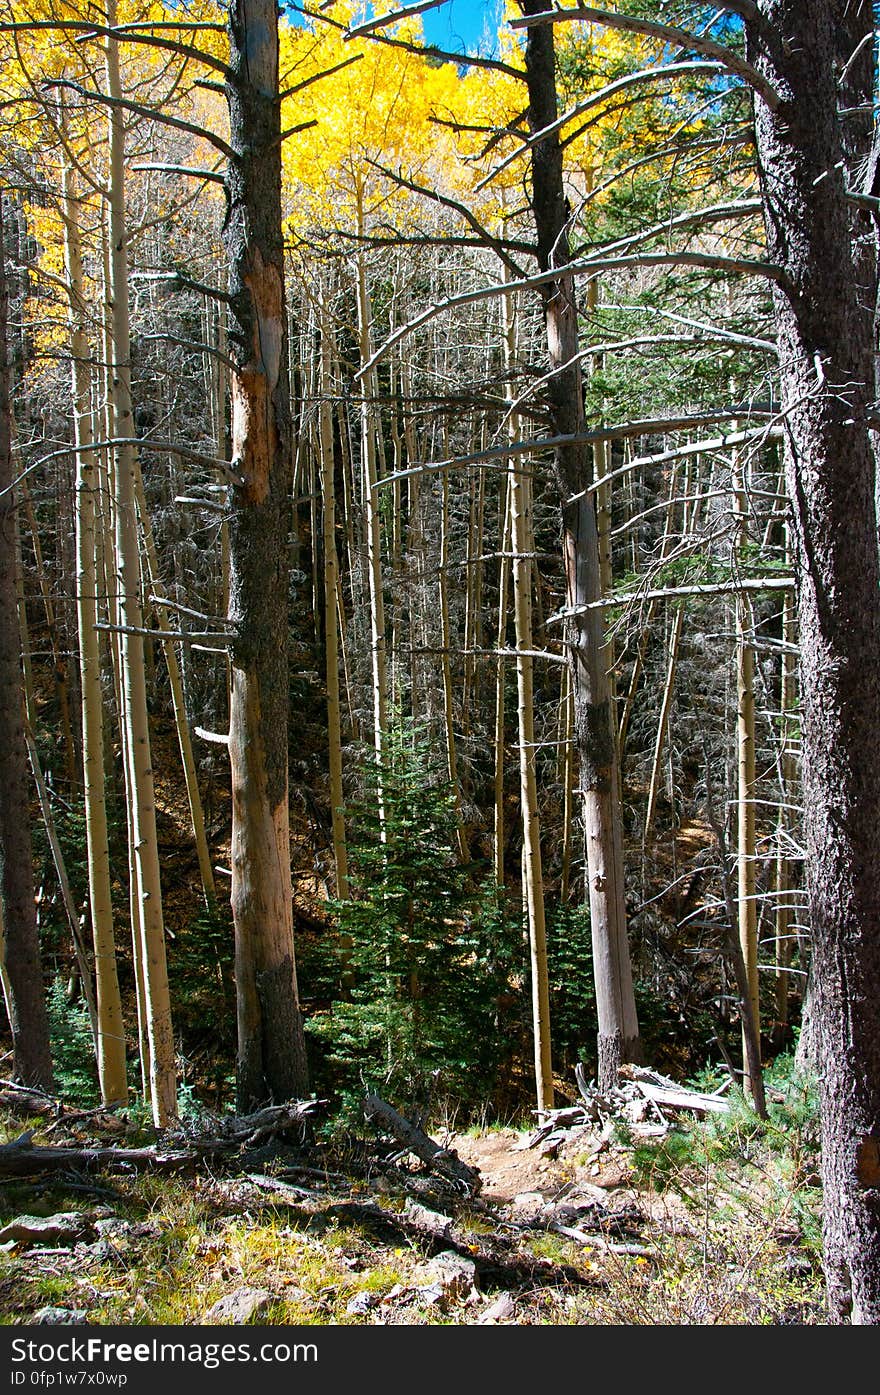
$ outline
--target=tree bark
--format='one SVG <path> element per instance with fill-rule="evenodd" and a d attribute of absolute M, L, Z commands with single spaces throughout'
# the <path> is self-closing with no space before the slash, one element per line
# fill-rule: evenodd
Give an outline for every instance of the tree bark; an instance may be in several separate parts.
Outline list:
<path fill-rule="evenodd" d="M 15 498 L 13 485 L 10 380 L 7 338 L 7 294 L 2 208 L 0 203 L 0 729 L 3 735 L 0 745 L 0 921 L 4 934 L 1 957 L 5 962 L 5 986 L 13 1043 L 15 1080 L 50 1091 L 54 1083 L 35 908 L 27 759 L 24 736 L 16 584 Z"/>
<path fill-rule="evenodd" d="M 619 785 L 616 748 L 601 610 L 582 608 L 600 597 L 601 587 L 598 535 L 594 501 L 582 494 L 593 473 L 588 447 L 576 442 L 556 449 L 556 478 L 562 506 L 563 549 L 568 605 L 574 610 L 569 637 L 575 708 L 575 738 L 580 764 L 580 785 L 586 833 L 587 872 L 598 1018 L 598 1079 L 602 1090 L 615 1084 L 620 1063 L 640 1059 L 641 1050 L 626 929 Z M 541 272 L 559 267 L 559 277 L 542 288 L 550 365 L 553 372 L 548 387 L 552 434 L 582 436 L 585 428 L 577 317 L 573 281 L 564 271 L 569 258 L 562 150 L 555 130 L 532 147 L 532 199 Z M 539 24 L 528 30 L 526 61 L 530 131 L 537 132 L 552 126 L 558 116 L 552 26 Z M 543 0 L 519 0 L 525 15 L 543 13 Z"/>
<path fill-rule="evenodd" d="M 232 378 L 232 466 L 239 479 L 230 492 L 229 529 L 232 680 L 229 741 L 232 788 L 232 890 L 238 1023 L 237 1100 L 242 1111 L 308 1093 L 308 1072 L 297 982 L 292 916 L 288 795 L 288 615 L 291 439 L 281 209 L 280 108 L 278 97 L 278 21 L 275 0 L 231 0 L 229 11 L 231 77 L 227 83 L 232 150 L 226 185 L 228 206 L 224 235 L 230 270 L 230 353 L 236 365 Z"/>
<path fill-rule="evenodd" d="M 102 1100 L 106 1105 L 127 1099 L 125 1034 L 116 956 L 104 772 L 103 699 L 101 685 L 99 639 L 96 627 L 98 608 L 96 533 L 97 498 L 99 489 L 98 462 L 93 446 L 88 342 L 85 325 L 84 281 L 77 192 L 71 162 L 65 156 L 63 170 L 65 253 L 69 308 L 74 440 L 76 448 L 76 564 L 80 678 L 81 682 L 83 774 L 90 913 L 94 953 L 97 1006 L 97 1060 Z"/>
<path fill-rule="evenodd" d="M 870 157 L 874 77 L 871 4 L 829 0 L 765 0 L 747 27 L 749 58 L 781 95 L 778 111 L 756 98 L 756 135 L 769 253 L 787 275 L 774 289 L 800 637 L 806 866 L 813 945 L 812 986 L 819 1023 L 825 1262 L 830 1318 L 835 1322 L 880 1324 L 880 1033 L 876 1030 L 880 987 L 880 608 L 876 517 L 874 504 L 875 452 L 869 423 L 874 395 L 873 319 L 877 282 L 870 218 L 846 194 L 859 175 L 850 162 Z"/>
<path fill-rule="evenodd" d="M 119 580 L 120 656 L 125 758 L 138 913 L 132 924 L 140 927 L 135 949 L 140 959 L 149 1061 L 149 1092 L 154 1123 L 161 1128 L 177 1117 L 175 1051 L 166 956 L 143 638 L 143 612 L 135 483 L 138 469 L 136 453 L 130 445 L 120 445 L 115 451 L 115 549 Z M 125 134 L 120 107 L 111 105 L 108 112 L 108 137 L 110 168 L 109 208 L 110 390 L 113 437 L 129 442 L 135 434 L 131 390 L 131 348 L 128 281 L 128 240 L 125 191 Z M 111 38 L 105 48 L 107 95 L 119 99 L 121 87 L 117 41 Z M 115 24 L 116 0 L 107 0 L 108 25 Z"/>

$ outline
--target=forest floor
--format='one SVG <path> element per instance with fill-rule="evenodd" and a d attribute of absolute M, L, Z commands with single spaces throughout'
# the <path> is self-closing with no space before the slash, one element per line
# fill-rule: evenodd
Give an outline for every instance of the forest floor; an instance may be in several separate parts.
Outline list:
<path fill-rule="evenodd" d="M 0 1321 L 6 1324 L 387 1324 L 816 1325 L 825 1322 L 818 1235 L 819 1197 L 811 1123 L 792 1095 L 779 1092 L 775 1118 L 760 1126 L 742 1102 L 732 1101 L 729 1114 L 706 1120 L 683 1114 L 664 1133 L 606 1117 L 564 1130 L 562 1139 L 540 1139 L 541 1129 L 490 1128 L 432 1136 L 480 1174 L 470 1196 L 387 1137 L 337 1133 L 325 1140 L 283 1134 L 213 1156 L 206 1142 L 216 1118 L 158 1138 L 135 1112 L 22 1118 L 21 1110 L 0 1114 L 0 1229 Z M 80 1157 L 28 1175 L 10 1175 L 11 1144 L 33 1128 L 20 1146 L 80 1149 Z M 155 1165 L 114 1160 L 113 1149 L 144 1149 Z M 195 1147 L 204 1153 L 169 1172 L 169 1153 Z M 101 1145 L 102 1158 L 82 1158 L 82 1150 Z"/>

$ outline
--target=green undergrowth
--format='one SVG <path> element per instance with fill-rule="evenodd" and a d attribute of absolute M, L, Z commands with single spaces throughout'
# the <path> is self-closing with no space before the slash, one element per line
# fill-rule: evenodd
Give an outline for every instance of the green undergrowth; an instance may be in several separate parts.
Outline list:
<path fill-rule="evenodd" d="M 109 1173 L 0 1182 L 0 1226 L 16 1216 L 78 1211 L 93 1221 L 112 1218 L 112 1229 L 76 1245 L 42 1250 L 0 1245 L 0 1322 L 26 1324 L 46 1305 L 81 1312 L 90 1324 L 204 1324 L 213 1303 L 245 1286 L 268 1290 L 274 1297 L 252 1320 L 260 1325 L 428 1324 L 473 1323 L 499 1292 L 491 1283 L 437 1305 L 418 1300 L 419 1289 L 429 1283 L 430 1250 L 418 1237 L 389 1239 L 372 1221 L 377 1206 L 392 1216 L 406 1206 L 407 1188 L 364 1170 L 363 1141 L 307 1159 L 326 1169 L 333 1182 L 312 1184 L 309 1203 L 291 1204 L 254 1187 L 245 1161 L 184 1176 Z M 622 1174 L 616 1190 L 607 1191 L 610 1215 L 618 1203 L 635 1219 L 619 1227 L 584 1221 L 592 1243 L 541 1228 L 513 1227 L 498 1207 L 443 1201 L 470 1253 L 514 1237 L 518 1253 L 577 1272 L 579 1282 L 535 1279 L 513 1290 L 516 1325 L 816 1325 L 825 1322 L 820 1250 L 817 1113 L 814 1088 L 782 1057 L 768 1072 L 769 1119 L 760 1122 L 741 1095 L 731 1095 L 729 1113 L 679 1123 L 662 1138 L 646 1139 L 620 1127 L 603 1154 Z M 535 1185 L 552 1199 L 590 1179 L 588 1137 L 559 1162 L 571 1186 L 554 1186 L 536 1163 Z M 45 1120 L 0 1115 L 0 1136 L 10 1140 L 33 1126 L 35 1143 L 63 1141 Z M 119 1143 L 148 1142 L 146 1122 L 133 1109 L 120 1117 Z M 362 1217 L 352 1212 L 350 1202 L 368 1202 Z M 257 1168 L 270 1174 L 276 1166 L 269 1158 Z M 481 1132 L 490 1137 L 497 1131 L 489 1120 Z M 699 1086 L 710 1089 L 719 1081 L 706 1077 Z"/>

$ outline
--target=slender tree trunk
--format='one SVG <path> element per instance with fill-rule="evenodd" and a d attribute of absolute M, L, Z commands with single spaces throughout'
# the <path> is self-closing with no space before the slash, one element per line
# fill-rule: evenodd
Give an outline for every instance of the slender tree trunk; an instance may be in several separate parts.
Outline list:
<path fill-rule="evenodd" d="M 554 1098 L 551 1057 L 549 989 L 544 896 L 537 789 L 533 686 L 531 583 L 533 543 L 531 519 L 531 481 L 514 460 L 509 473 L 513 562 L 513 586 L 517 655 L 518 728 L 521 812 L 523 835 L 523 890 L 529 930 L 534 1057 L 537 1104 L 540 1109 L 552 1109 Z"/>
<path fill-rule="evenodd" d="M 784 1034 L 789 1022 L 790 967 L 792 956 L 792 929 L 794 920 L 790 898 L 793 894 L 789 839 L 790 814 L 786 806 L 795 787 L 796 763 L 793 747 L 795 740 L 796 671 L 794 598 L 789 591 L 783 594 L 782 629 L 783 649 L 781 659 L 780 705 L 780 804 L 777 837 L 776 880 L 777 902 L 775 918 L 776 957 L 776 974 L 775 991 L 777 1028 Z M 786 542 L 786 558 L 790 561 L 788 544 Z"/>
<path fill-rule="evenodd" d="M 753 625 L 750 603 L 747 595 L 739 595 L 735 602 L 737 709 L 736 737 L 737 759 L 737 899 L 739 938 L 748 985 L 750 1013 L 743 1021 L 743 1089 L 754 1101 L 755 1093 L 750 1060 L 760 1061 L 760 1005 L 759 1001 L 755 794 L 756 773 L 754 680 L 755 676 L 755 654 L 750 638 Z M 733 464 L 735 547 L 741 553 L 747 541 L 746 520 L 748 506 L 740 463 L 735 452 Z M 746 1037 L 753 1024 L 755 1033 L 753 1048 L 749 1053 Z"/>
<path fill-rule="evenodd" d="M 506 661 L 502 654 L 496 659 L 495 686 L 495 729 L 493 746 L 494 770 L 493 868 L 496 886 L 503 889 L 505 882 L 505 778 L 505 725 Z M 502 553 L 499 569 L 499 583 L 497 648 L 502 651 L 506 642 L 508 617 L 508 596 L 510 584 L 510 491 L 508 482 L 506 489 L 502 486 L 501 526 L 500 531 Z"/>
<path fill-rule="evenodd" d="M 115 458 L 116 553 L 119 578 L 121 671 L 126 755 L 138 895 L 140 903 L 140 951 L 150 1060 L 149 1067 L 150 1100 L 155 1124 L 161 1128 L 175 1118 L 177 1109 L 174 1041 L 167 970 L 144 658 L 143 613 L 136 507 L 137 458 L 132 446 L 119 446 Z M 109 107 L 108 130 L 110 158 L 109 233 L 111 316 L 111 371 L 113 436 L 130 441 L 134 434 L 131 388 L 131 361 L 125 185 L 125 135 L 120 107 Z M 117 40 L 109 39 L 105 48 L 108 96 L 122 98 Z M 108 0 L 107 25 L 115 25 L 115 0 Z"/>
<path fill-rule="evenodd" d="M 99 639 L 96 627 L 98 615 L 98 586 L 96 556 L 96 502 L 99 490 L 98 465 L 93 443 L 88 339 L 85 327 L 84 279 L 79 224 L 79 207 L 71 163 L 65 159 L 63 175 L 65 206 L 65 250 L 69 303 L 72 393 L 76 455 L 76 554 L 79 654 L 82 703 L 82 745 L 89 903 L 94 953 L 97 1012 L 97 1059 L 102 1101 L 108 1104 L 127 1099 L 125 1035 L 116 956 L 104 774 L 103 696 L 101 685 Z"/>
<path fill-rule="evenodd" d="M 376 371 L 371 369 L 362 380 L 363 399 L 361 409 L 361 447 L 370 615 L 372 679 L 373 737 L 379 771 L 379 799 L 380 823 L 384 824 L 381 770 L 387 724 L 388 691 L 381 525 L 377 485 L 378 479 L 377 438 L 372 401 L 377 396 Z M 367 282 L 365 255 L 360 249 L 357 255 L 357 291 L 359 348 L 362 363 L 366 363 L 372 354 L 372 310 Z M 364 234 L 363 191 L 359 184 L 357 198 L 357 223 L 359 236 Z"/>
<path fill-rule="evenodd" d="M 518 733 L 521 817 L 523 836 L 522 887 L 528 922 L 531 975 L 532 1023 L 536 1096 L 538 1109 L 552 1109 L 554 1100 L 550 1031 L 549 985 L 544 890 L 537 788 L 533 685 L 532 564 L 534 549 L 531 479 L 515 456 L 511 458 L 508 469 L 502 553 L 511 552 L 517 661 Z M 508 397 L 512 398 L 517 332 L 516 308 L 512 293 L 503 299 L 503 345 Z M 503 647 L 508 563 L 506 555 L 501 564 L 504 592 L 501 598 L 499 622 L 499 648 Z M 503 658 L 498 658 L 500 686 L 496 705 L 502 719 L 498 754 L 503 758 Z M 519 438 L 520 422 L 518 413 L 511 412 L 508 429 L 512 443 Z M 503 765 L 502 777 L 495 797 L 503 802 Z M 503 812 L 495 842 L 503 841 Z"/>
<path fill-rule="evenodd" d="M 343 793 L 337 607 L 338 575 L 338 558 L 336 540 L 336 510 L 333 419 L 331 394 L 332 342 L 329 313 L 322 300 L 320 311 L 320 345 L 319 416 L 323 543 L 323 587 L 329 771 L 332 837 L 336 878 L 336 894 L 339 899 L 347 899 L 349 891 Z"/>
<path fill-rule="evenodd" d="M 455 732 L 451 656 L 451 634 L 448 595 L 448 518 L 449 484 L 447 471 L 442 473 L 441 490 L 440 542 L 438 566 L 438 590 L 440 629 L 440 655 L 444 700 L 444 726 L 447 757 L 447 768 L 454 801 L 457 839 L 459 854 L 464 863 L 469 857 L 465 831 L 462 819 Z"/>
<path fill-rule="evenodd" d="M 660 780 L 661 761 L 674 689 L 680 639 L 684 612 L 680 602 L 675 609 L 669 641 L 668 665 L 656 735 L 645 819 L 644 840 L 647 845 L 652 826 Z"/>
<path fill-rule="evenodd" d="M 601 586 L 598 535 L 593 498 L 582 494 L 591 477 L 592 461 L 585 446 L 576 442 L 556 450 L 556 476 L 562 504 L 564 562 L 568 605 L 573 612 L 569 636 L 575 704 L 575 734 L 580 762 L 580 783 L 586 835 L 587 871 L 598 1017 L 598 1077 L 602 1089 L 615 1084 L 620 1063 L 639 1058 L 641 1050 L 626 929 L 618 768 L 602 612 L 581 607 L 600 598 Z M 558 267 L 561 275 L 542 290 L 550 365 L 553 372 L 548 389 L 553 434 L 582 435 L 585 429 L 577 315 L 572 278 L 564 273 L 569 256 L 561 145 L 555 130 L 532 146 L 532 199 L 541 271 Z M 530 128 L 534 133 L 553 126 L 557 113 L 552 25 L 537 25 L 528 30 L 526 61 Z M 543 0 L 519 0 L 526 16 L 543 12 Z"/>
<path fill-rule="evenodd" d="M 174 641 L 169 637 L 163 644 L 175 725 L 195 845 L 206 908 L 211 911 L 216 908 L 217 898 L 197 771 L 186 708 L 182 676 Z M 158 556 L 140 466 L 137 461 L 135 481 L 136 505 L 143 535 L 145 571 L 151 595 L 164 599 L 166 592 L 160 576 Z M 172 627 L 167 608 L 157 605 L 155 609 L 155 624 L 157 629 L 167 633 Z"/>
<path fill-rule="evenodd" d="M 880 977 L 880 589 L 874 488 L 877 462 L 869 422 L 875 413 L 873 310 L 877 300 L 877 268 L 870 251 L 872 218 L 847 197 L 859 171 L 847 163 L 870 157 L 875 79 L 872 6 L 865 0 L 814 0 L 808 7 L 793 0 L 762 0 L 758 17 L 747 24 L 749 58 L 783 98 L 776 112 L 756 97 L 756 136 L 769 254 L 785 274 L 773 291 L 785 419 L 786 476 L 791 507 L 800 643 L 806 866 L 813 948 L 812 986 L 818 1018 L 825 1260 L 830 1315 L 833 1322 L 880 1324 L 880 1033 L 877 1029 Z"/>
<path fill-rule="evenodd" d="M 13 1043 L 15 1079 L 51 1091 L 53 1074 L 35 907 L 27 761 L 24 736 L 16 584 L 15 500 L 12 461 L 10 378 L 7 338 L 7 296 L 2 208 L 0 203 L 0 729 L 3 735 L 0 745 L 0 919 L 4 928 L 5 982 Z"/>
<path fill-rule="evenodd" d="M 292 917 L 288 793 L 288 616 L 291 438 L 281 208 L 280 109 L 278 97 L 278 13 L 274 0 L 231 0 L 229 11 L 231 77 L 227 85 L 232 149 L 226 184 L 228 205 L 224 236 L 230 267 L 231 320 L 228 344 L 236 365 L 232 378 L 232 462 L 239 481 L 233 486 L 229 514 L 232 681 L 229 741 L 232 787 L 232 890 L 238 1018 L 238 1105 L 246 1111 L 268 1101 L 304 1096 L 308 1089 L 308 1073 L 297 981 Z"/>

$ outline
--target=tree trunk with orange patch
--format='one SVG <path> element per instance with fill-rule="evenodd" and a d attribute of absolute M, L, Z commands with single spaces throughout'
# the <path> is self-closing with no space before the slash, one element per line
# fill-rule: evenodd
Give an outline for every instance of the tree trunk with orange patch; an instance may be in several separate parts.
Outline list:
<path fill-rule="evenodd" d="M 293 934 L 288 811 L 288 617 L 291 431 L 284 300 L 277 8 L 273 0 L 231 0 L 229 11 L 231 77 L 227 85 L 232 149 L 226 184 L 228 205 L 224 236 L 229 261 L 231 306 L 229 348 L 237 369 L 232 376 L 233 484 L 229 504 L 230 589 L 229 618 L 233 625 L 229 746 L 232 784 L 232 884 L 238 1024 L 238 1107 L 245 1112 L 269 1101 L 304 1096 L 308 1090 L 308 1071 L 298 993 Z"/>

